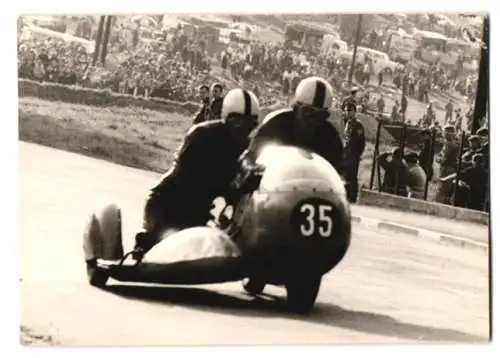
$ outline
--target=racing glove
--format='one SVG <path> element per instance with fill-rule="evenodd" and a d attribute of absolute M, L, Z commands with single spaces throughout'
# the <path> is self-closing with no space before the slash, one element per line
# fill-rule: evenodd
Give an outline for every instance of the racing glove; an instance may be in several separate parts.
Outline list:
<path fill-rule="evenodd" d="M 226 202 L 230 205 L 234 207 L 242 196 L 255 190 L 259 187 L 265 167 L 257 164 L 251 165 L 243 165 L 242 172 L 237 175 L 230 187 L 229 193 L 226 198 Z"/>

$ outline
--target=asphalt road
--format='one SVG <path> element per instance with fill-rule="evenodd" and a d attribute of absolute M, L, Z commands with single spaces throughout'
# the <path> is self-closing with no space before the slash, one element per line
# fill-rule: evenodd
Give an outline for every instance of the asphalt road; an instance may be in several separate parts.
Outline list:
<path fill-rule="evenodd" d="M 265 290 L 270 296 L 256 300 L 244 294 L 239 283 L 190 287 L 141 287 L 117 284 L 107 291 L 101 291 L 87 285 L 82 256 L 82 233 L 84 223 L 90 211 L 97 204 L 112 201 L 122 205 L 124 216 L 124 233 L 129 234 L 125 248 L 131 247 L 131 234 L 139 229 L 142 199 L 157 175 L 35 145 L 20 142 L 20 166 L 21 300 L 21 324 L 34 332 L 51 336 L 56 345 L 150 345 L 331 343 L 417 341 L 484 341 L 488 339 L 489 325 L 489 293 L 488 256 L 486 252 L 442 245 L 436 242 L 398 234 L 389 235 L 355 225 L 351 250 L 337 269 L 325 276 L 315 309 L 310 317 L 293 316 L 282 311 L 283 289 L 271 287 Z"/>

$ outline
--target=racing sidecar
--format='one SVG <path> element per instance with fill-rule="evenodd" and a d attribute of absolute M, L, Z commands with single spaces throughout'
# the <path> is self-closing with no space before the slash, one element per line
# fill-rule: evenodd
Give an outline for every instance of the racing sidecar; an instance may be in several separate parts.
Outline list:
<path fill-rule="evenodd" d="M 84 234 L 84 250 L 89 282 L 93 286 L 104 287 L 109 277 L 119 281 L 167 284 L 205 284 L 244 280 L 244 288 L 250 293 L 256 295 L 261 294 L 266 284 L 285 286 L 287 293 L 287 301 L 292 311 L 304 313 L 310 311 L 316 300 L 323 275 L 333 269 L 344 257 L 350 244 L 351 234 L 351 216 L 343 181 L 333 167 L 322 157 L 306 150 L 291 146 L 271 144 L 263 146 L 257 157 L 257 163 L 264 168 L 256 189 L 242 196 L 235 208 L 228 227 L 196 227 L 178 231 L 170 230 L 162 235 L 162 240 L 147 253 L 141 262 L 136 262 L 124 254 L 122 239 L 121 209 L 113 203 L 92 213 Z"/>

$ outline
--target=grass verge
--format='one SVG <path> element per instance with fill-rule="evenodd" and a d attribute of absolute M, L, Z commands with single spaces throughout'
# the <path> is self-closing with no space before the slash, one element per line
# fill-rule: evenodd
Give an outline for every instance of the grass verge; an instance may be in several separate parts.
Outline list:
<path fill-rule="evenodd" d="M 171 163 L 175 149 L 180 145 L 191 123 L 192 118 L 174 113 L 167 113 L 134 107 L 112 107 L 106 108 L 42 100 L 34 97 L 20 97 L 19 102 L 19 140 L 31 142 L 106 160 L 123 165 L 158 172 L 164 172 Z M 359 169 L 360 185 L 368 187 L 370 178 L 373 156 L 373 145 L 368 142 Z M 436 190 L 436 183 L 430 183 L 430 199 L 434 198 Z M 389 146 L 381 145 L 380 151 L 389 150 Z"/>
<path fill-rule="evenodd" d="M 60 149 L 90 156 L 128 166 L 159 172 L 168 167 L 172 159 L 173 153 L 180 144 L 191 122 L 190 118 L 176 114 L 159 112 L 132 107 L 124 108 L 114 107 L 104 108 L 58 102 L 51 102 L 32 97 L 24 97 L 19 99 L 19 139 Z"/>

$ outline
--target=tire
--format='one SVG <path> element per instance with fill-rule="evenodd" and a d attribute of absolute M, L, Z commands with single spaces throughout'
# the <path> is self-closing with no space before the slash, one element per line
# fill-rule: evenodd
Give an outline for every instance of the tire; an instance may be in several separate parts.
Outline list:
<path fill-rule="evenodd" d="M 96 260 L 91 260 L 93 261 L 87 261 L 87 275 L 89 283 L 91 286 L 99 288 L 104 288 L 109 278 L 109 274 L 104 270 L 98 267 L 97 264 Z"/>
<path fill-rule="evenodd" d="M 248 293 L 255 296 L 262 294 L 263 291 L 266 285 L 266 283 L 257 279 L 253 278 L 243 279 L 242 283 L 244 290 Z"/>
<path fill-rule="evenodd" d="M 302 314 L 308 314 L 312 309 L 316 301 L 321 283 L 321 277 L 299 277 L 301 278 L 292 279 L 286 285 L 288 306 L 293 313 Z"/>

